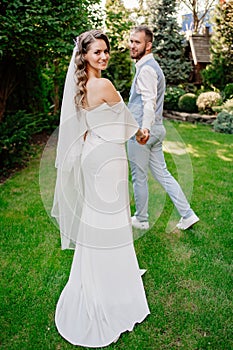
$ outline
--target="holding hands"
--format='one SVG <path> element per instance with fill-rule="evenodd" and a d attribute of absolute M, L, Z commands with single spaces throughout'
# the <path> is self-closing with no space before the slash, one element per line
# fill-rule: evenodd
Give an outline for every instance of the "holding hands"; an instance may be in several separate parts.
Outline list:
<path fill-rule="evenodd" d="M 146 144 L 149 139 L 150 135 L 150 133 L 148 129 L 138 129 L 137 133 L 136 134 L 136 139 L 139 144 L 144 145 Z"/>

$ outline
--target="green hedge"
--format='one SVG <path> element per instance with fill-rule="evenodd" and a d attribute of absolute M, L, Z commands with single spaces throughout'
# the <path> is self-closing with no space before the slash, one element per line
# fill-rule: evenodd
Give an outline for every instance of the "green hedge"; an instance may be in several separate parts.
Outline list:
<path fill-rule="evenodd" d="M 195 94 L 192 93 L 188 93 L 183 95 L 179 98 L 178 105 L 178 106 L 181 111 L 193 113 L 197 112 L 198 110 L 196 103 L 197 97 Z"/>
<path fill-rule="evenodd" d="M 9 114 L 5 116 L 4 121 L 0 125 L 0 160 L 1 158 L 0 167 L 0 175 L 4 175 L 11 169 L 17 166 L 22 164 L 26 156 L 28 156 L 32 151 L 30 146 L 31 144 L 32 136 L 41 132 L 44 131 L 51 133 L 57 125 L 58 117 L 59 116 L 40 113 L 38 114 L 26 114 L 25 111 L 19 111 L 15 114 Z"/>
<path fill-rule="evenodd" d="M 224 101 L 228 100 L 233 98 L 233 83 L 230 83 L 226 85 L 223 91 L 223 97 Z"/>
<path fill-rule="evenodd" d="M 164 109 L 171 110 L 179 110 L 178 103 L 180 97 L 186 93 L 185 90 L 177 86 L 167 86 L 165 93 L 164 100 Z"/>

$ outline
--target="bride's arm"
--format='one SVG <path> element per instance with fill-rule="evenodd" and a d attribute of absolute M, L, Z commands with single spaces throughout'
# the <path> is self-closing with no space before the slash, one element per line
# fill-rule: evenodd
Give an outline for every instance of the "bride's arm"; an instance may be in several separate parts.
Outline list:
<path fill-rule="evenodd" d="M 107 79 L 101 78 L 101 83 L 103 90 L 102 90 L 104 93 L 104 102 L 108 103 L 109 105 L 113 105 L 120 102 L 121 100 L 121 98 L 119 94 L 116 90 L 112 83 Z M 141 129 L 139 128 L 135 135 L 136 137 L 137 142 L 142 145 L 145 145 L 149 138 L 150 137 L 148 129 Z"/>

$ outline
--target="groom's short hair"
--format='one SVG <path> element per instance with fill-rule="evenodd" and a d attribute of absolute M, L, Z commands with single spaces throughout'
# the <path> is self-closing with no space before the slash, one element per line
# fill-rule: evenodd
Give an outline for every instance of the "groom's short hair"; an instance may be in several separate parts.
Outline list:
<path fill-rule="evenodd" d="M 153 42 L 153 33 L 148 26 L 144 25 L 140 25 L 135 27 L 130 31 L 135 32 L 144 32 L 146 37 L 146 41 L 149 42 Z"/>

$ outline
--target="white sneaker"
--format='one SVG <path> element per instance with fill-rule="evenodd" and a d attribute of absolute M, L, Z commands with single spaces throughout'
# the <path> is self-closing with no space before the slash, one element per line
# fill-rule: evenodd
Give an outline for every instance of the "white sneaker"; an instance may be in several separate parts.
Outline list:
<path fill-rule="evenodd" d="M 199 221 L 199 219 L 196 214 L 194 214 L 189 217 L 190 218 L 185 219 L 182 217 L 179 222 L 176 226 L 178 229 L 185 230 L 189 228 L 193 225 Z"/>
<path fill-rule="evenodd" d="M 132 226 L 135 228 L 143 230 L 145 229 L 149 229 L 149 225 L 148 221 L 145 221 L 141 222 L 135 217 L 137 216 L 133 216 L 132 218 L 131 216 Z"/>

